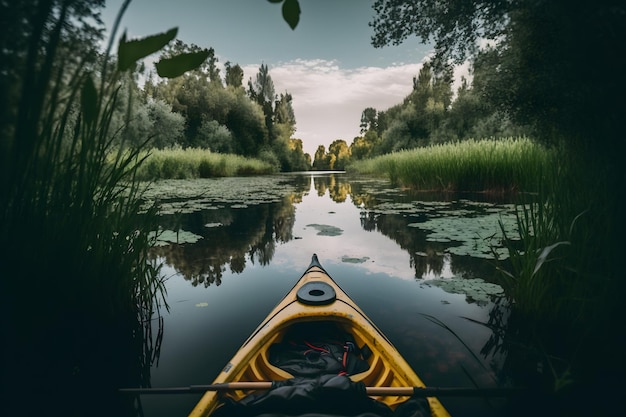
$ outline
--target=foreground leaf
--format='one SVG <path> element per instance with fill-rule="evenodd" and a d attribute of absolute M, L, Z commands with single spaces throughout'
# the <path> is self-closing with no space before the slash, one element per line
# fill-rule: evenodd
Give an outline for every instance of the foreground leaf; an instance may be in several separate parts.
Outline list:
<path fill-rule="evenodd" d="M 284 20 L 288 23 L 292 30 L 294 30 L 298 24 L 301 11 L 298 0 L 285 0 L 282 7 L 282 12 Z"/>
<path fill-rule="evenodd" d="M 94 121 L 97 117 L 98 109 L 97 111 L 98 100 L 98 96 L 93 79 L 89 74 L 85 80 L 81 92 L 81 109 L 85 122 L 90 123 Z"/>
<path fill-rule="evenodd" d="M 178 28 L 173 28 L 166 32 L 150 36 L 140 39 L 130 41 L 126 41 L 126 34 L 125 32 L 119 42 L 118 51 L 118 68 L 121 72 L 131 68 L 139 60 L 160 50 L 176 37 Z"/>
<path fill-rule="evenodd" d="M 204 51 L 180 54 L 171 58 L 163 59 L 156 63 L 155 65 L 159 76 L 167 78 L 175 78 L 183 74 L 187 71 L 192 70 L 197 68 L 209 57 L 209 50 L 204 50 Z"/>

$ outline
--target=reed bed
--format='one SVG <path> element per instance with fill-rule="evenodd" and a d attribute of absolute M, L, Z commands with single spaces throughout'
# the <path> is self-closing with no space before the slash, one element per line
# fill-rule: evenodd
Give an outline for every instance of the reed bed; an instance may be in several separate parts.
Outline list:
<path fill-rule="evenodd" d="M 260 159 L 248 158 L 239 155 L 214 153 L 206 149 L 190 148 L 184 149 L 178 148 L 160 150 L 154 149 L 144 154 L 146 159 L 137 172 L 137 178 L 144 181 L 150 180 L 202 178 L 270 174 L 275 172 L 276 168 L 271 164 Z"/>
<path fill-rule="evenodd" d="M 538 189 L 544 172 L 555 156 L 554 152 L 526 137 L 514 138 L 472 140 L 456 143 L 451 143 L 392 153 L 368 160 L 355 162 L 347 168 L 350 173 L 383 175 L 388 177 L 394 183 L 421 190 L 456 191 L 508 191 L 512 190 L 533 191 Z"/>
<path fill-rule="evenodd" d="M 144 160 L 139 149 L 121 152 L 112 149 L 111 119 L 119 98 L 121 79 L 132 75 L 111 67 L 108 59 L 111 43 L 103 62 L 87 69 L 84 65 L 63 67 L 58 38 L 45 36 L 44 31 L 34 32 L 29 42 L 38 47 L 29 49 L 23 88 L 6 105 L 15 110 L 15 117 L 0 132 L 0 242 L 3 271 L 0 281 L 0 319 L 6 342 L 4 367 L 7 377 L 7 415 L 21 415 L 27 407 L 31 414 L 81 415 L 94 400 L 94 392 L 108 398 L 97 400 L 106 406 L 116 403 L 111 386 L 145 383 L 158 348 L 158 339 L 152 340 L 153 318 L 161 321 L 158 311 L 166 305 L 164 281 L 149 252 L 155 240 L 149 233 L 158 226 L 155 206 L 145 210 L 142 204 L 143 187 L 137 180 L 137 169 Z M 27 394 L 23 388 L 27 383 L 47 387 L 36 405 L 19 399 Z M 69 23 L 70 17 L 61 15 L 55 25 L 58 30 Z M 40 21 L 54 20 L 54 10 L 50 8 Z"/>

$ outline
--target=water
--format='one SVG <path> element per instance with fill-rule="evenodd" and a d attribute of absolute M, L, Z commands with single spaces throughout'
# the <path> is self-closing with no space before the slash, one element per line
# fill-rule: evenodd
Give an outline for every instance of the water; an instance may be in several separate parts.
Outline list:
<path fill-rule="evenodd" d="M 154 251 L 167 281 L 169 312 L 164 313 L 164 334 L 158 359 L 150 370 L 152 387 L 184 386 L 210 383 L 251 332 L 305 271 L 314 252 L 334 279 L 377 324 L 428 386 L 498 386 L 502 358 L 489 352 L 481 353 L 492 332 L 476 322 L 486 322 L 502 289 L 492 283 L 495 270 L 489 246 L 497 244 L 498 219 L 511 228 L 513 206 L 476 197 L 420 194 L 394 188 L 387 181 L 351 177 L 336 173 L 306 173 L 263 177 L 163 182 L 154 194 L 163 204 L 162 226 L 164 239 L 189 242 L 181 244 L 165 243 Z M 200 395 L 142 396 L 142 409 L 146 417 L 187 415 Z M 442 402 L 454 416 L 501 415 L 502 399 L 444 398 Z"/>

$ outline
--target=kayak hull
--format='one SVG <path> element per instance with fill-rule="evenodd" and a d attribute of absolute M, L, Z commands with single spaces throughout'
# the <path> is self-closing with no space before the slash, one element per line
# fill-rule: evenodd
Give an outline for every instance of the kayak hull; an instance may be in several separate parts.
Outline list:
<path fill-rule="evenodd" d="M 367 359 L 369 370 L 349 376 L 355 382 L 361 382 L 368 387 L 425 387 L 424 383 L 417 375 L 387 338 L 348 295 L 341 289 L 324 269 L 314 255 L 311 264 L 295 285 L 275 307 L 244 343 L 215 379 L 214 384 L 244 381 L 248 382 L 285 380 L 294 377 L 290 373 L 273 365 L 270 361 L 269 352 L 271 345 L 280 342 L 289 328 L 302 322 L 329 321 L 336 323 L 339 327 L 353 336 L 358 346 L 367 345 L 371 353 Z M 213 391 L 206 392 L 188 416 L 193 417 L 209 417 L 220 404 L 221 395 L 228 395 L 238 401 L 251 392 L 236 390 L 226 394 Z M 449 414 L 437 398 L 427 397 L 432 417 L 449 417 Z M 407 400 L 407 396 L 386 396 L 371 396 L 393 408 Z"/>

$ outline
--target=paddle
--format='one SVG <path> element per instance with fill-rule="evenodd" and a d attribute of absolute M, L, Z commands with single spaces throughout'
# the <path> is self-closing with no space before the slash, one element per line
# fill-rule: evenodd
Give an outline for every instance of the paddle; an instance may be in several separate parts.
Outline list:
<path fill-rule="evenodd" d="M 517 388 L 489 388 L 483 389 L 460 387 L 447 388 L 429 387 L 366 387 L 366 394 L 374 396 L 408 396 L 431 397 L 451 397 L 455 396 L 476 397 L 505 397 L 523 392 L 528 390 Z M 152 388 L 123 388 L 118 391 L 123 393 L 138 394 L 170 394 L 193 393 L 202 393 L 208 391 L 239 390 L 261 390 L 270 389 L 274 386 L 274 382 L 233 382 L 231 383 L 226 383 L 207 385 L 194 385 L 186 387 Z"/>

